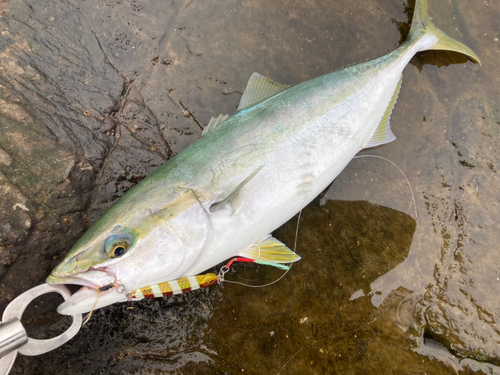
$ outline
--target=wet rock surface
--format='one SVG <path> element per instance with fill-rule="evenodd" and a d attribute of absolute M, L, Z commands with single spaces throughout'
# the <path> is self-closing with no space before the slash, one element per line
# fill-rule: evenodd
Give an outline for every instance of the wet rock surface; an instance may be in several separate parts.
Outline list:
<path fill-rule="evenodd" d="M 431 13 L 438 26 L 476 51 L 484 65 L 472 64 L 451 53 L 429 52 L 418 55 L 406 69 L 402 88 L 391 122 L 397 141 L 369 152 L 393 160 L 406 173 L 415 194 L 418 222 L 411 247 L 400 245 L 369 259 L 369 248 L 358 253 L 343 230 L 345 222 L 334 222 L 339 231 L 321 232 L 331 219 L 326 211 L 331 203 L 324 197 L 322 209 L 313 204 L 300 231 L 298 252 L 305 259 L 278 284 L 258 290 L 231 285 L 172 300 L 117 306 L 99 312 L 72 343 L 49 355 L 19 360 L 13 373 L 37 373 L 36 368 L 50 368 L 52 373 L 132 373 L 140 371 L 167 373 L 235 373 L 298 373 L 306 368 L 316 373 L 364 370 L 373 373 L 387 368 L 408 373 L 445 373 L 456 370 L 498 372 L 500 335 L 498 219 L 500 202 L 499 151 L 500 114 L 498 4 L 457 1 L 442 3 L 430 0 Z M 131 187 L 200 136 L 210 117 L 234 112 L 249 75 L 255 71 L 283 83 L 298 83 L 340 67 L 385 54 L 397 47 L 407 23 L 407 3 L 382 0 L 371 3 L 359 1 L 264 2 L 256 0 L 205 2 L 70 2 L 13 1 L 0 3 L 0 306 L 5 306 L 12 298 L 42 281 L 87 227 Z M 326 197 L 344 200 L 366 200 L 412 214 L 410 192 L 392 165 L 379 172 L 379 161 L 358 159 L 339 177 Z M 382 244 L 392 237 L 408 242 L 408 216 L 398 214 L 379 227 L 372 219 L 384 209 L 355 204 L 341 214 L 364 224 L 365 230 L 356 227 L 356 238 Z M 328 254 L 316 251 L 323 246 L 315 241 L 336 245 Z M 46 318 L 30 321 L 35 325 L 58 320 L 47 312 Z M 402 354 L 390 361 L 390 349 Z M 236 313 L 235 325 L 224 320 Z M 300 322 L 309 307 L 308 323 Z M 348 301 L 353 294 L 368 296 Z M 246 349 L 235 354 L 234 345 Z"/>

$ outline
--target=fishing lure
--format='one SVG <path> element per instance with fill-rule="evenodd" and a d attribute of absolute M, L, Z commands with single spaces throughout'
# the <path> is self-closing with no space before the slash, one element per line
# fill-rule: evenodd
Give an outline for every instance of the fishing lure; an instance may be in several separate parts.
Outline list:
<path fill-rule="evenodd" d="M 253 263 L 272 266 L 288 271 L 290 267 L 282 264 L 262 260 L 238 257 L 232 259 L 224 266 L 220 270 L 218 275 L 214 273 L 210 273 L 194 276 L 188 276 L 188 277 L 153 285 L 138 289 L 128 293 L 124 290 L 119 292 L 126 293 L 129 301 L 138 301 L 144 299 L 163 297 L 167 297 L 207 287 L 216 283 L 220 284 L 225 281 L 224 277 L 233 263 L 238 262 Z M 89 313 L 84 320 L 82 324 L 86 324 L 90 319 L 100 297 L 100 293 L 113 288 L 119 289 L 120 285 L 116 283 L 112 283 L 96 289 L 97 295 L 93 306 Z"/>
<path fill-rule="evenodd" d="M 131 292 L 130 296 L 130 300 L 137 301 L 146 298 L 155 298 L 165 296 L 170 296 L 184 293 L 201 288 L 207 287 L 218 281 L 218 275 L 211 273 L 193 276 L 149 286 Z"/>
<path fill-rule="evenodd" d="M 256 260 L 247 258 L 242 258 L 238 257 L 230 260 L 226 265 L 222 267 L 218 275 L 211 273 L 183 278 L 146 287 L 131 292 L 129 296 L 129 300 L 137 301 L 146 298 L 155 298 L 165 296 L 170 296 L 185 293 L 194 290 L 210 286 L 217 282 L 220 283 L 224 281 L 224 276 L 234 262 L 239 262 L 254 263 L 273 266 L 287 271 L 289 267 L 284 265 L 272 262 Z"/>

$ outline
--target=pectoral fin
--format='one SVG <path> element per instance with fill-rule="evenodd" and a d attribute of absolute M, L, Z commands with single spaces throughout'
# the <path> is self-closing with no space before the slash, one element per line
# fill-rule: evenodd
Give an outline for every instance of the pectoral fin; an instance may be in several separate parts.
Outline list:
<path fill-rule="evenodd" d="M 227 197 L 221 201 L 214 203 L 210 208 L 210 212 L 213 212 L 222 206 L 234 197 L 236 193 L 252 179 L 264 166 L 263 164 L 262 166 L 260 166 L 253 172 L 243 181 L 230 193 L 229 193 Z"/>
<path fill-rule="evenodd" d="M 240 255 L 251 259 L 271 262 L 276 263 L 289 263 L 297 261 L 301 259 L 301 257 L 287 247 L 287 246 L 270 235 L 268 235 L 261 240 L 244 251 Z"/>
<path fill-rule="evenodd" d="M 392 132 L 389 125 L 392 112 L 398 97 L 401 86 L 402 80 L 402 75 L 395 90 L 391 100 L 379 124 L 372 134 L 368 141 L 364 146 L 364 148 L 368 148 L 377 146 L 391 142 L 395 140 L 396 138 Z"/>

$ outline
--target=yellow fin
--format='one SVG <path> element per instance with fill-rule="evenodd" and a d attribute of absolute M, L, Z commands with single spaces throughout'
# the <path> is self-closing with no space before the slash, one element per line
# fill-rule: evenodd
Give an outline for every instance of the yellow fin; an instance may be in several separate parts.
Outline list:
<path fill-rule="evenodd" d="M 203 135 L 212 130 L 222 123 L 223 122 L 228 118 L 228 117 L 227 113 L 224 117 L 222 114 L 217 118 L 212 117 L 208 125 L 203 129 L 202 134 Z"/>
<path fill-rule="evenodd" d="M 268 78 L 261 75 L 257 73 L 253 73 L 249 80 L 244 92 L 239 103 L 238 110 L 251 106 L 266 99 L 279 93 L 287 89 L 292 86 L 278 83 L 273 81 Z"/>
<path fill-rule="evenodd" d="M 242 256 L 256 260 L 266 261 L 276 263 L 289 263 L 297 261 L 301 259 L 301 257 L 291 250 L 284 244 L 274 238 L 270 234 L 240 254 Z"/>
<path fill-rule="evenodd" d="M 389 125 L 392 112 L 397 100 L 398 95 L 401 87 L 402 81 L 402 76 L 401 76 L 390 102 L 379 124 L 370 137 L 367 142 L 364 146 L 364 148 L 368 148 L 377 146 L 391 142 L 395 140 L 396 138 L 392 132 Z"/>
<path fill-rule="evenodd" d="M 408 39 L 418 38 L 425 33 L 430 33 L 435 35 L 438 39 L 434 46 L 429 49 L 434 50 L 444 50 L 457 52 L 463 54 L 473 61 L 481 64 L 478 57 L 470 48 L 448 36 L 434 25 L 428 13 L 428 0 L 417 0 L 415 6 L 414 12 Z"/>

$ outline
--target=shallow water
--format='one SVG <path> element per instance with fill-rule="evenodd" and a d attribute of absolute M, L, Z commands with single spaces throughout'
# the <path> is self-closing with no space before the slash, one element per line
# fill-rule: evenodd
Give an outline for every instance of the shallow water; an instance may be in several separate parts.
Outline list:
<path fill-rule="evenodd" d="M 212 374 L 381 373 L 438 374 L 475 372 L 500 373 L 500 329 L 498 245 L 500 96 L 499 92 L 500 6 L 492 2 L 471 3 L 464 0 L 430 1 L 431 15 L 439 27 L 473 49 L 482 60 L 482 67 L 452 53 L 428 52 L 417 55 L 405 70 L 403 84 L 390 124 L 397 141 L 362 153 L 382 156 L 395 162 L 405 173 L 413 189 L 418 216 L 415 221 L 411 191 L 397 168 L 387 161 L 370 158 L 355 159 L 322 197 L 302 211 L 296 248 L 302 258 L 281 281 L 266 288 L 250 288 L 228 283 L 169 299 L 119 305 L 98 311 L 74 340 L 54 352 L 35 358 L 19 357 L 12 374 L 135 373 Z M 42 280 L 92 221 L 123 193 L 174 154 L 198 138 L 211 117 L 234 112 L 249 76 L 255 71 L 282 83 L 297 83 L 350 64 L 383 55 L 397 47 L 407 31 L 408 13 L 414 5 L 401 1 L 287 1 L 147 2 L 68 2 L 60 4 L 10 1 L 1 3 L 0 80 L 0 183 L 2 187 L 0 245 L 2 304 Z M 47 300 L 28 314 L 31 335 L 42 336 L 62 329 L 56 313 L 37 314 L 54 306 Z M 227 279 L 252 284 L 265 284 L 278 278 L 282 271 L 239 264 Z M 297 217 L 275 234 L 292 247 Z M 12 208 L 12 201 L 22 203 L 28 210 Z"/>

